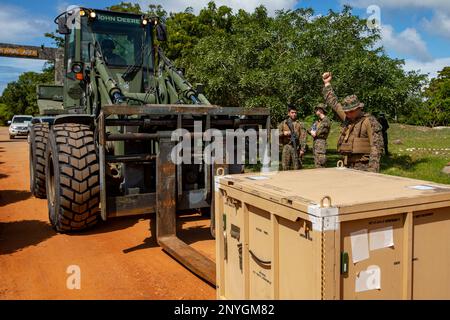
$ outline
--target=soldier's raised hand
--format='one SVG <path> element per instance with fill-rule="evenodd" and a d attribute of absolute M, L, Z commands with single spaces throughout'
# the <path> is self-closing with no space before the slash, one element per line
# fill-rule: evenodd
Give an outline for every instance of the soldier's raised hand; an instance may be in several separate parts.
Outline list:
<path fill-rule="evenodd" d="M 322 76 L 323 81 L 325 85 L 327 85 L 331 83 L 332 77 L 332 73 L 330 72 L 325 72 Z"/>

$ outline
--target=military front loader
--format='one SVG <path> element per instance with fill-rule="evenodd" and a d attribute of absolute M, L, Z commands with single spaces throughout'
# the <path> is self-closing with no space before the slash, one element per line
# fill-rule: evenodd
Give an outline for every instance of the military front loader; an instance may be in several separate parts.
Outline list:
<path fill-rule="evenodd" d="M 65 12 L 57 17 L 58 32 L 65 37 L 63 86 L 43 86 L 38 89 L 38 102 L 43 113 L 49 114 L 53 109 L 56 116 L 53 124 L 35 124 L 31 130 L 30 159 L 31 192 L 37 197 L 47 198 L 50 223 L 56 231 L 70 233 L 92 227 L 99 221 L 117 217 L 156 213 L 156 238 L 163 249 L 208 282 L 215 284 L 215 267 L 212 261 L 204 257 L 176 237 L 176 213 L 187 210 L 206 212 L 212 208 L 215 175 L 242 172 L 242 166 L 200 162 L 173 163 L 172 151 L 178 142 L 172 140 L 172 132 L 180 128 L 194 137 L 194 127 L 200 123 L 203 130 L 213 128 L 223 131 L 228 129 L 251 128 L 257 130 L 270 127 L 270 118 L 267 109 L 226 108 L 212 105 L 203 94 L 201 85 L 192 86 L 155 43 L 165 41 L 167 36 L 165 27 L 157 17 L 89 9 L 77 7 Z M 193 161 L 202 155 L 192 154 Z M 201 142 L 204 149 L 208 142 Z M 214 220 L 211 224 L 214 234 Z"/>

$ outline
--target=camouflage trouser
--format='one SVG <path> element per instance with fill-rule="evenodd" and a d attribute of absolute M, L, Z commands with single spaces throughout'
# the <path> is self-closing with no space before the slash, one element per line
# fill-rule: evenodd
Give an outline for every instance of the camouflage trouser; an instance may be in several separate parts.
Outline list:
<path fill-rule="evenodd" d="M 302 168 L 302 164 L 300 156 L 297 156 L 298 161 L 295 164 L 295 151 L 292 145 L 288 144 L 287 144 L 283 146 L 282 155 L 282 170 L 284 171 L 289 170 L 293 170 L 291 169 L 297 170 Z"/>
<path fill-rule="evenodd" d="M 369 161 L 359 162 L 352 162 L 348 163 L 347 167 L 357 170 L 365 171 L 370 172 L 376 172 L 378 173 L 380 169 L 380 163 L 379 158 L 370 162 Z"/>
<path fill-rule="evenodd" d="M 384 147 L 384 151 L 387 156 L 389 154 L 388 147 L 388 137 L 387 132 L 383 132 L 383 137 Z"/>
<path fill-rule="evenodd" d="M 314 163 L 316 168 L 324 168 L 326 165 L 327 160 L 326 155 L 326 140 L 321 139 L 318 139 L 314 140 L 313 150 L 314 158 Z"/>

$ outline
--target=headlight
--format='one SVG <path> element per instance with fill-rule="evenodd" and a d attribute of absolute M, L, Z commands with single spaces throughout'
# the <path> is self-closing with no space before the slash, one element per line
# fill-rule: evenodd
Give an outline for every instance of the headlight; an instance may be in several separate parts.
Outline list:
<path fill-rule="evenodd" d="M 93 11 L 92 10 L 89 14 L 89 16 L 91 19 L 95 19 L 96 17 L 96 13 Z"/>
<path fill-rule="evenodd" d="M 82 71 L 82 65 L 78 63 L 74 63 L 73 65 L 72 63 L 72 69 L 71 67 L 72 72 L 77 73 L 83 72 Z"/>

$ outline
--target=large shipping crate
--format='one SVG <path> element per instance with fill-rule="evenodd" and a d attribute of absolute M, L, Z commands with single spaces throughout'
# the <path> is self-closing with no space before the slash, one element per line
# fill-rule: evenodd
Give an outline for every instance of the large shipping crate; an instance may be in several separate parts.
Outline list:
<path fill-rule="evenodd" d="M 217 295 L 219 299 L 450 299 L 450 186 L 416 180 L 338 168 L 330 168 L 259 174 L 247 174 L 216 177 L 215 188 L 216 251 L 217 273 Z"/>

